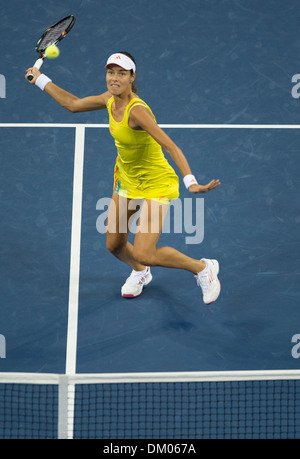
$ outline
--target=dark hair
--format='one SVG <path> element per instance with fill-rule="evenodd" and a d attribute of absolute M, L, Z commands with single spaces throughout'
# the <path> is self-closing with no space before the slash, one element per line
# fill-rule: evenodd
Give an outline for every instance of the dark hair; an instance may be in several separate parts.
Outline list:
<path fill-rule="evenodd" d="M 134 63 L 136 66 L 136 64 L 135 60 L 131 54 L 125 51 L 120 51 L 117 53 L 123 54 L 130 58 Z M 138 90 L 137 85 L 136 87 L 135 80 L 132 84 L 132 91 L 137 94 Z M 134 73 L 132 69 L 131 72 L 132 75 Z"/>

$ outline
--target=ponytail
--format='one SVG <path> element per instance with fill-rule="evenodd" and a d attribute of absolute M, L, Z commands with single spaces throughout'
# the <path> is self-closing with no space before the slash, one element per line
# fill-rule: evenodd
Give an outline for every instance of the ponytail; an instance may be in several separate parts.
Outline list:
<path fill-rule="evenodd" d="M 125 51 L 122 51 L 117 53 L 123 54 L 130 58 L 135 64 L 136 66 L 136 63 L 132 55 L 129 53 Z M 135 80 L 132 84 L 132 89 L 133 93 L 137 94 L 138 92 L 138 88 L 135 82 Z M 131 75 L 133 75 L 133 70 L 131 70 Z"/>

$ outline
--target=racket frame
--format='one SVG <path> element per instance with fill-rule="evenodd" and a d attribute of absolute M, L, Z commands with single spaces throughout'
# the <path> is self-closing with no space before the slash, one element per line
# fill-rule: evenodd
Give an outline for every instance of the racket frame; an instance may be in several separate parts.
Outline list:
<path fill-rule="evenodd" d="M 67 34 L 72 28 L 74 24 L 76 19 L 74 15 L 69 15 L 57 22 L 46 30 L 43 34 L 39 39 L 36 44 L 35 50 L 39 53 L 39 57 L 36 61 L 33 66 L 35 68 L 40 69 L 43 64 L 45 57 L 45 50 L 48 46 L 55 45 L 61 41 Z M 68 25 L 59 36 L 49 42 L 46 42 L 46 46 L 40 46 L 51 31 L 69 18 L 70 18 L 70 22 Z M 30 73 L 27 78 L 30 82 L 35 77 Z"/>

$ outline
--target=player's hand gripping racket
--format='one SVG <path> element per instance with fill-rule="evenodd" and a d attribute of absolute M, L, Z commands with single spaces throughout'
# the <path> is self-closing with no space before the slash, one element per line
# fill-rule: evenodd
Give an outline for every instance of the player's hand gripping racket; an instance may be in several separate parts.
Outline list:
<path fill-rule="evenodd" d="M 38 41 L 35 48 L 39 55 L 39 57 L 34 64 L 33 67 L 40 69 L 42 65 L 45 58 L 45 51 L 48 46 L 55 45 L 63 39 L 71 29 L 75 22 L 75 18 L 73 15 L 69 15 L 48 28 Z M 34 75 L 30 74 L 26 77 L 30 82 L 34 77 Z"/>

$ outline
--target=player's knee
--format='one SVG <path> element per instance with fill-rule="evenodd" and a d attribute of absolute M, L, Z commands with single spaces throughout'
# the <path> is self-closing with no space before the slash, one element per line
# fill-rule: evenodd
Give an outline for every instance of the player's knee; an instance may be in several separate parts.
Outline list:
<path fill-rule="evenodd" d="M 133 254 L 134 258 L 137 262 L 146 266 L 151 266 L 153 263 L 153 258 L 149 252 L 140 248 L 135 248 L 134 246 L 133 250 Z"/>
<path fill-rule="evenodd" d="M 109 252 L 115 256 L 118 256 L 122 251 L 124 247 L 124 243 L 120 241 L 111 238 L 107 238 L 106 243 L 106 247 Z"/>

